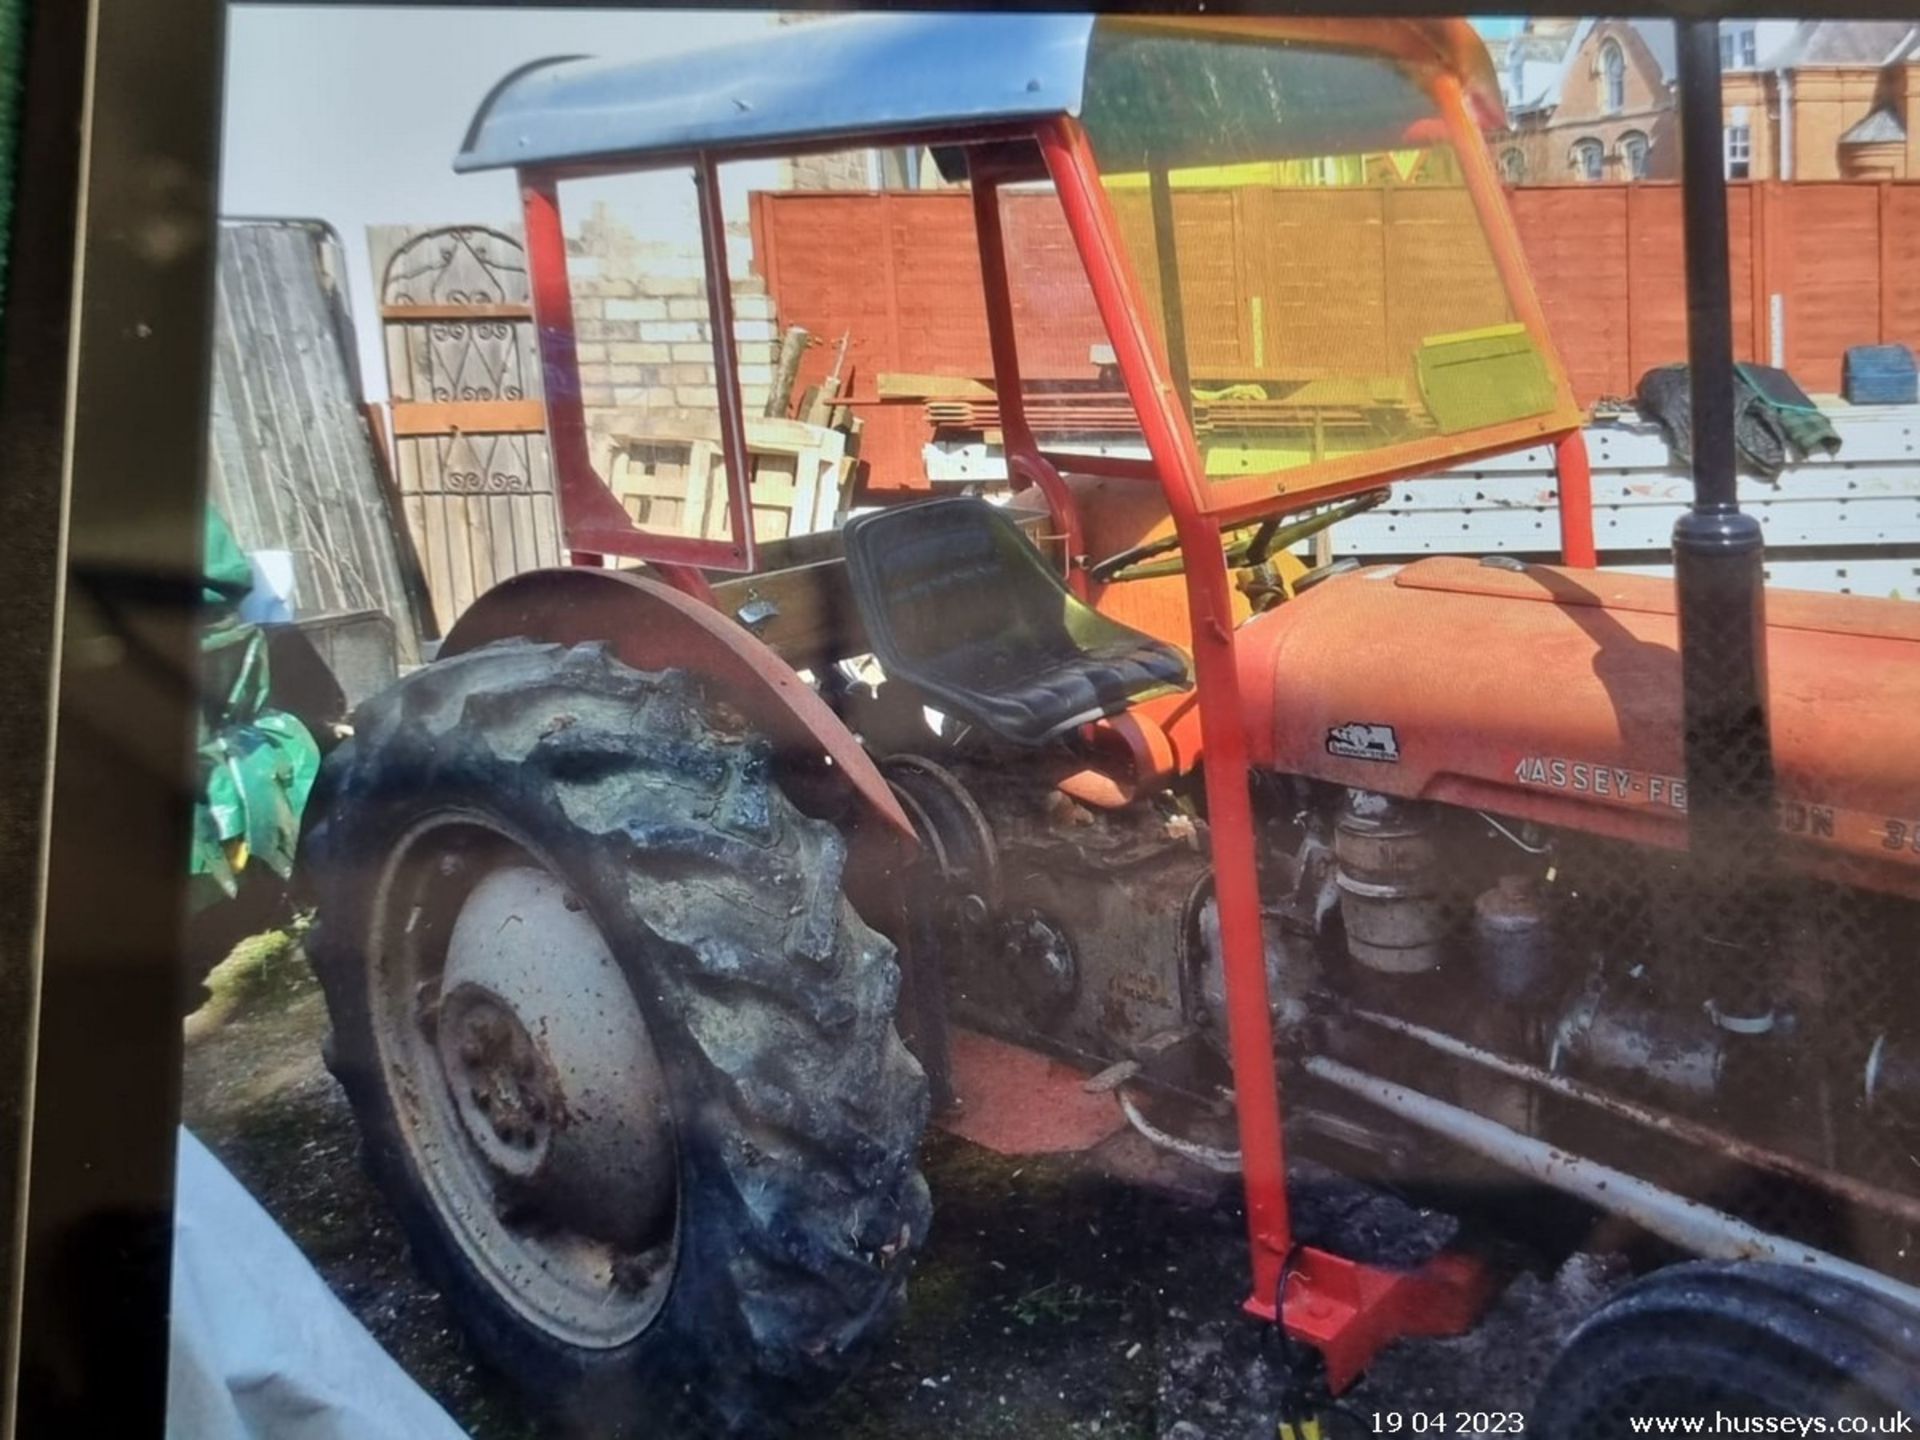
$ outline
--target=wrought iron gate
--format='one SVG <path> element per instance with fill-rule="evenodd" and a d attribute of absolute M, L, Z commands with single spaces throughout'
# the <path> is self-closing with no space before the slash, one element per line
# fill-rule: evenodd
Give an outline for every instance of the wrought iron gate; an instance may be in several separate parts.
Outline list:
<path fill-rule="evenodd" d="M 483 591 L 516 572 L 559 563 L 560 551 L 533 321 L 523 247 L 515 237 L 480 225 L 433 228 L 373 227 L 370 238 L 380 293 L 398 485 L 406 519 L 424 571 L 442 632 Z"/>

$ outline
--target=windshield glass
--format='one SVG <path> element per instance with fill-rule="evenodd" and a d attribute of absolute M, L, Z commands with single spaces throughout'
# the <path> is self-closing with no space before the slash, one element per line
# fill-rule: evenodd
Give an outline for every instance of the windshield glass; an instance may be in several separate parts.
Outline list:
<path fill-rule="evenodd" d="M 1095 34 L 1083 119 L 1173 377 L 1186 401 L 1210 480 L 1281 473 L 1304 489 L 1320 482 L 1313 468 L 1333 462 L 1345 476 L 1374 456 L 1382 469 L 1470 448 L 1461 438 L 1555 411 L 1559 391 L 1543 339 L 1520 324 L 1436 104 L 1421 86 L 1387 58 L 1300 45 L 1116 25 Z"/>

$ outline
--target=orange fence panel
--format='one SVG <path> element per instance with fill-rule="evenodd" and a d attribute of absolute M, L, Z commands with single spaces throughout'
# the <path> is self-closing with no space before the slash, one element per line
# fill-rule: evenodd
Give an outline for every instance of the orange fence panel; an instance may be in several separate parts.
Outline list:
<path fill-rule="evenodd" d="M 1446 329 L 1448 315 L 1466 305 L 1445 257 L 1418 243 L 1424 235 L 1446 233 L 1446 206 L 1465 201 L 1449 189 L 1179 191 L 1175 201 L 1188 329 L 1205 341 L 1194 378 L 1203 384 L 1336 373 L 1358 353 L 1409 351 L 1409 338 Z M 961 191 L 856 193 L 785 192 L 754 195 L 755 266 L 767 277 L 782 325 L 804 325 L 823 341 L 802 366 L 802 388 L 825 378 L 841 333 L 851 335 L 848 360 L 856 399 L 872 399 L 878 372 L 901 371 L 987 378 L 991 367 L 968 197 Z M 1920 348 L 1920 182 L 1741 182 L 1728 188 L 1736 356 L 1766 364 L 1777 356 L 1810 392 L 1837 392 L 1846 347 L 1899 341 Z M 1686 358 L 1686 294 L 1679 185 L 1642 182 L 1519 187 L 1508 194 L 1549 323 L 1580 402 L 1629 395 L 1644 370 Z M 1012 193 L 1004 211 L 1025 375 L 1034 383 L 1092 378 L 1091 348 L 1105 338 L 1052 196 Z M 920 449 L 932 435 L 918 405 L 868 407 L 865 449 L 877 490 L 925 487 Z M 1121 224 L 1147 224 L 1143 194 L 1139 207 L 1116 204 Z M 1371 297 L 1364 308 L 1334 317 L 1343 296 Z M 1159 276 L 1140 277 L 1152 303 Z"/>

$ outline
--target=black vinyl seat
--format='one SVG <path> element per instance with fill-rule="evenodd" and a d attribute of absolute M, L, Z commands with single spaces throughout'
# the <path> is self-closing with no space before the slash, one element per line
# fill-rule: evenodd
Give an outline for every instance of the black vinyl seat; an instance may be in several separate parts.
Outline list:
<path fill-rule="evenodd" d="M 1071 592 L 1008 515 L 979 498 L 948 498 L 879 510 L 850 520 L 843 530 L 849 579 L 874 652 L 889 675 L 915 685 L 938 707 L 1018 745 L 1038 745 L 1153 695 L 1190 688 L 1189 660 L 1179 649 L 1101 615 Z"/>

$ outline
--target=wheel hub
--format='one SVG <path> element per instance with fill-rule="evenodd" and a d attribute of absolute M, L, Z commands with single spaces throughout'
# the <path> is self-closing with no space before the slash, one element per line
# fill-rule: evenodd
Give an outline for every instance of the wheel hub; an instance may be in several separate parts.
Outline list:
<path fill-rule="evenodd" d="M 439 1062 L 465 1137 L 496 1179 L 496 1204 L 508 1221 L 562 1229 L 638 1254 L 659 1245 L 670 1232 L 677 1187 L 675 1150 L 664 1074 L 628 981 L 584 906 L 555 876 L 534 866 L 512 865 L 493 870 L 470 890 L 452 926 L 432 1029 Z"/>
<path fill-rule="evenodd" d="M 556 1080 L 519 1018 L 502 998 L 478 985 L 464 983 L 443 999 L 439 1020 L 442 1063 L 468 1136 L 496 1170 L 521 1177 L 537 1173 L 548 1149 L 553 1114 L 562 1103 Z"/>

